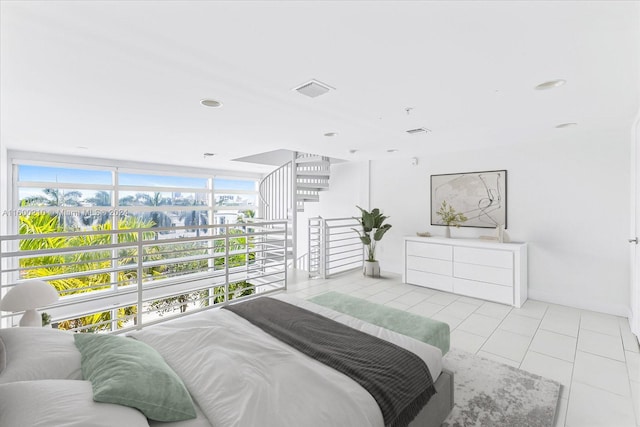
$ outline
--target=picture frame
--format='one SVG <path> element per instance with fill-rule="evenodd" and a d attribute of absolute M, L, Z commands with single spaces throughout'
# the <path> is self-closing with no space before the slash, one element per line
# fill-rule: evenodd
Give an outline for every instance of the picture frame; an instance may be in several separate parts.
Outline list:
<path fill-rule="evenodd" d="M 431 193 L 430 197 L 431 207 L 431 225 L 445 225 L 437 214 L 444 200 L 456 210 L 456 212 L 463 213 L 468 219 L 459 225 L 462 227 L 493 228 L 502 225 L 507 229 L 507 170 L 494 170 L 490 171 L 471 172 L 431 175 L 430 180 Z"/>

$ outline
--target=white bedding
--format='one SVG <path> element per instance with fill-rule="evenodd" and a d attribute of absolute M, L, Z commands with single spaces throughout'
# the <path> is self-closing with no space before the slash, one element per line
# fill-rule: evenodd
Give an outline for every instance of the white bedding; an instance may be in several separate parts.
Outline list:
<path fill-rule="evenodd" d="M 284 344 L 242 318 L 227 310 L 214 309 L 148 328 L 129 334 L 157 349 L 182 379 L 198 405 L 212 426 L 262 426 L 349 427 L 362 425 L 383 427 L 383 418 L 376 402 L 368 392 L 348 377 Z M 425 360 L 435 381 L 442 369 L 440 350 L 411 338 L 380 328 L 320 306 L 282 294 L 277 298 L 313 311 L 406 348 Z"/>

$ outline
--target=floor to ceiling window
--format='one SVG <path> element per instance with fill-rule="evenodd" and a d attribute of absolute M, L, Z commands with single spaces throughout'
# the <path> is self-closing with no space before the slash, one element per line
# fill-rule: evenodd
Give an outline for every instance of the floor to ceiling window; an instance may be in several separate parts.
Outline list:
<path fill-rule="evenodd" d="M 221 176 L 212 174 L 162 173 L 142 168 L 130 169 L 23 161 L 14 161 L 12 209 L 4 213 L 17 239 L 3 242 L 4 253 L 14 253 L 3 274 L 4 291 L 20 280 L 35 278 L 46 280 L 58 290 L 62 301 L 69 302 L 68 309 L 57 307 L 53 322 L 60 328 L 82 330 L 114 330 L 140 320 L 140 310 L 150 317 L 173 312 L 183 312 L 191 306 L 208 304 L 255 292 L 255 287 L 245 280 L 257 253 L 254 236 L 247 236 L 248 223 L 258 216 L 257 177 Z M 152 289 L 144 304 L 131 304 L 138 285 Z M 243 268 L 242 280 L 233 281 L 233 273 Z M 103 301 L 92 305 L 92 299 Z M 96 306 L 93 312 L 86 308 Z"/>

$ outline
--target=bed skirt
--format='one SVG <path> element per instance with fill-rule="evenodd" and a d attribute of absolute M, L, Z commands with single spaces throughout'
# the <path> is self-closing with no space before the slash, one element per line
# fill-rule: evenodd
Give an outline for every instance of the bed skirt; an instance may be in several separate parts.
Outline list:
<path fill-rule="evenodd" d="M 434 384 L 436 390 L 436 394 L 432 396 L 427 404 L 409 425 L 409 427 L 439 427 L 447 417 L 453 408 L 454 402 L 454 386 L 453 382 L 454 378 L 453 372 L 443 368 L 442 372 Z"/>

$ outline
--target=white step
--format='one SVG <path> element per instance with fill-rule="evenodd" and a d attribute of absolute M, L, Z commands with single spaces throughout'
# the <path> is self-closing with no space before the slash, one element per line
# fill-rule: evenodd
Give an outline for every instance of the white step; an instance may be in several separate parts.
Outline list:
<path fill-rule="evenodd" d="M 296 175 L 299 176 L 305 177 L 322 178 L 326 178 L 330 177 L 330 171 L 328 170 L 309 170 L 311 171 L 303 170 L 298 170 L 300 171 L 296 171 Z"/>
<path fill-rule="evenodd" d="M 319 195 L 302 194 L 298 194 L 296 198 L 300 201 L 311 202 L 318 202 L 319 200 Z"/>
<path fill-rule="evenodd" d="M 307 178 L 299 177 L 297 183 L 298 188 L 319 188 L 326 189 L 330 187 L 329 181 L 325 179 L 317 179 L 311 180 Z"/>
<path fill-rule="evenodd" d="M 299 157 L 296 158 L 295 162 L 298 164 L 307 164 L 312 163 L 320 165 L 326 165 L 330 164 L 330 161 L 326 158 L 322 156 L 314 155 L 313 156 Z"/>
<path fill-rule="evenodd" d="M 298 184 L 297 186 L 299 190 L 303 190 L 306 192 L 312 191 L 315 192 L 324 191 L 329 189 L 329 185 L 323 186 L 319 186 L 316 184 Z"/>
<path fill-rule="evenodd" d="M 326 169 L 330 169 L 330 162 L 326 161 L 311 161 L 307 162 L 297 163 L 297 167 L 300 168 L 318 167 Z"/>

